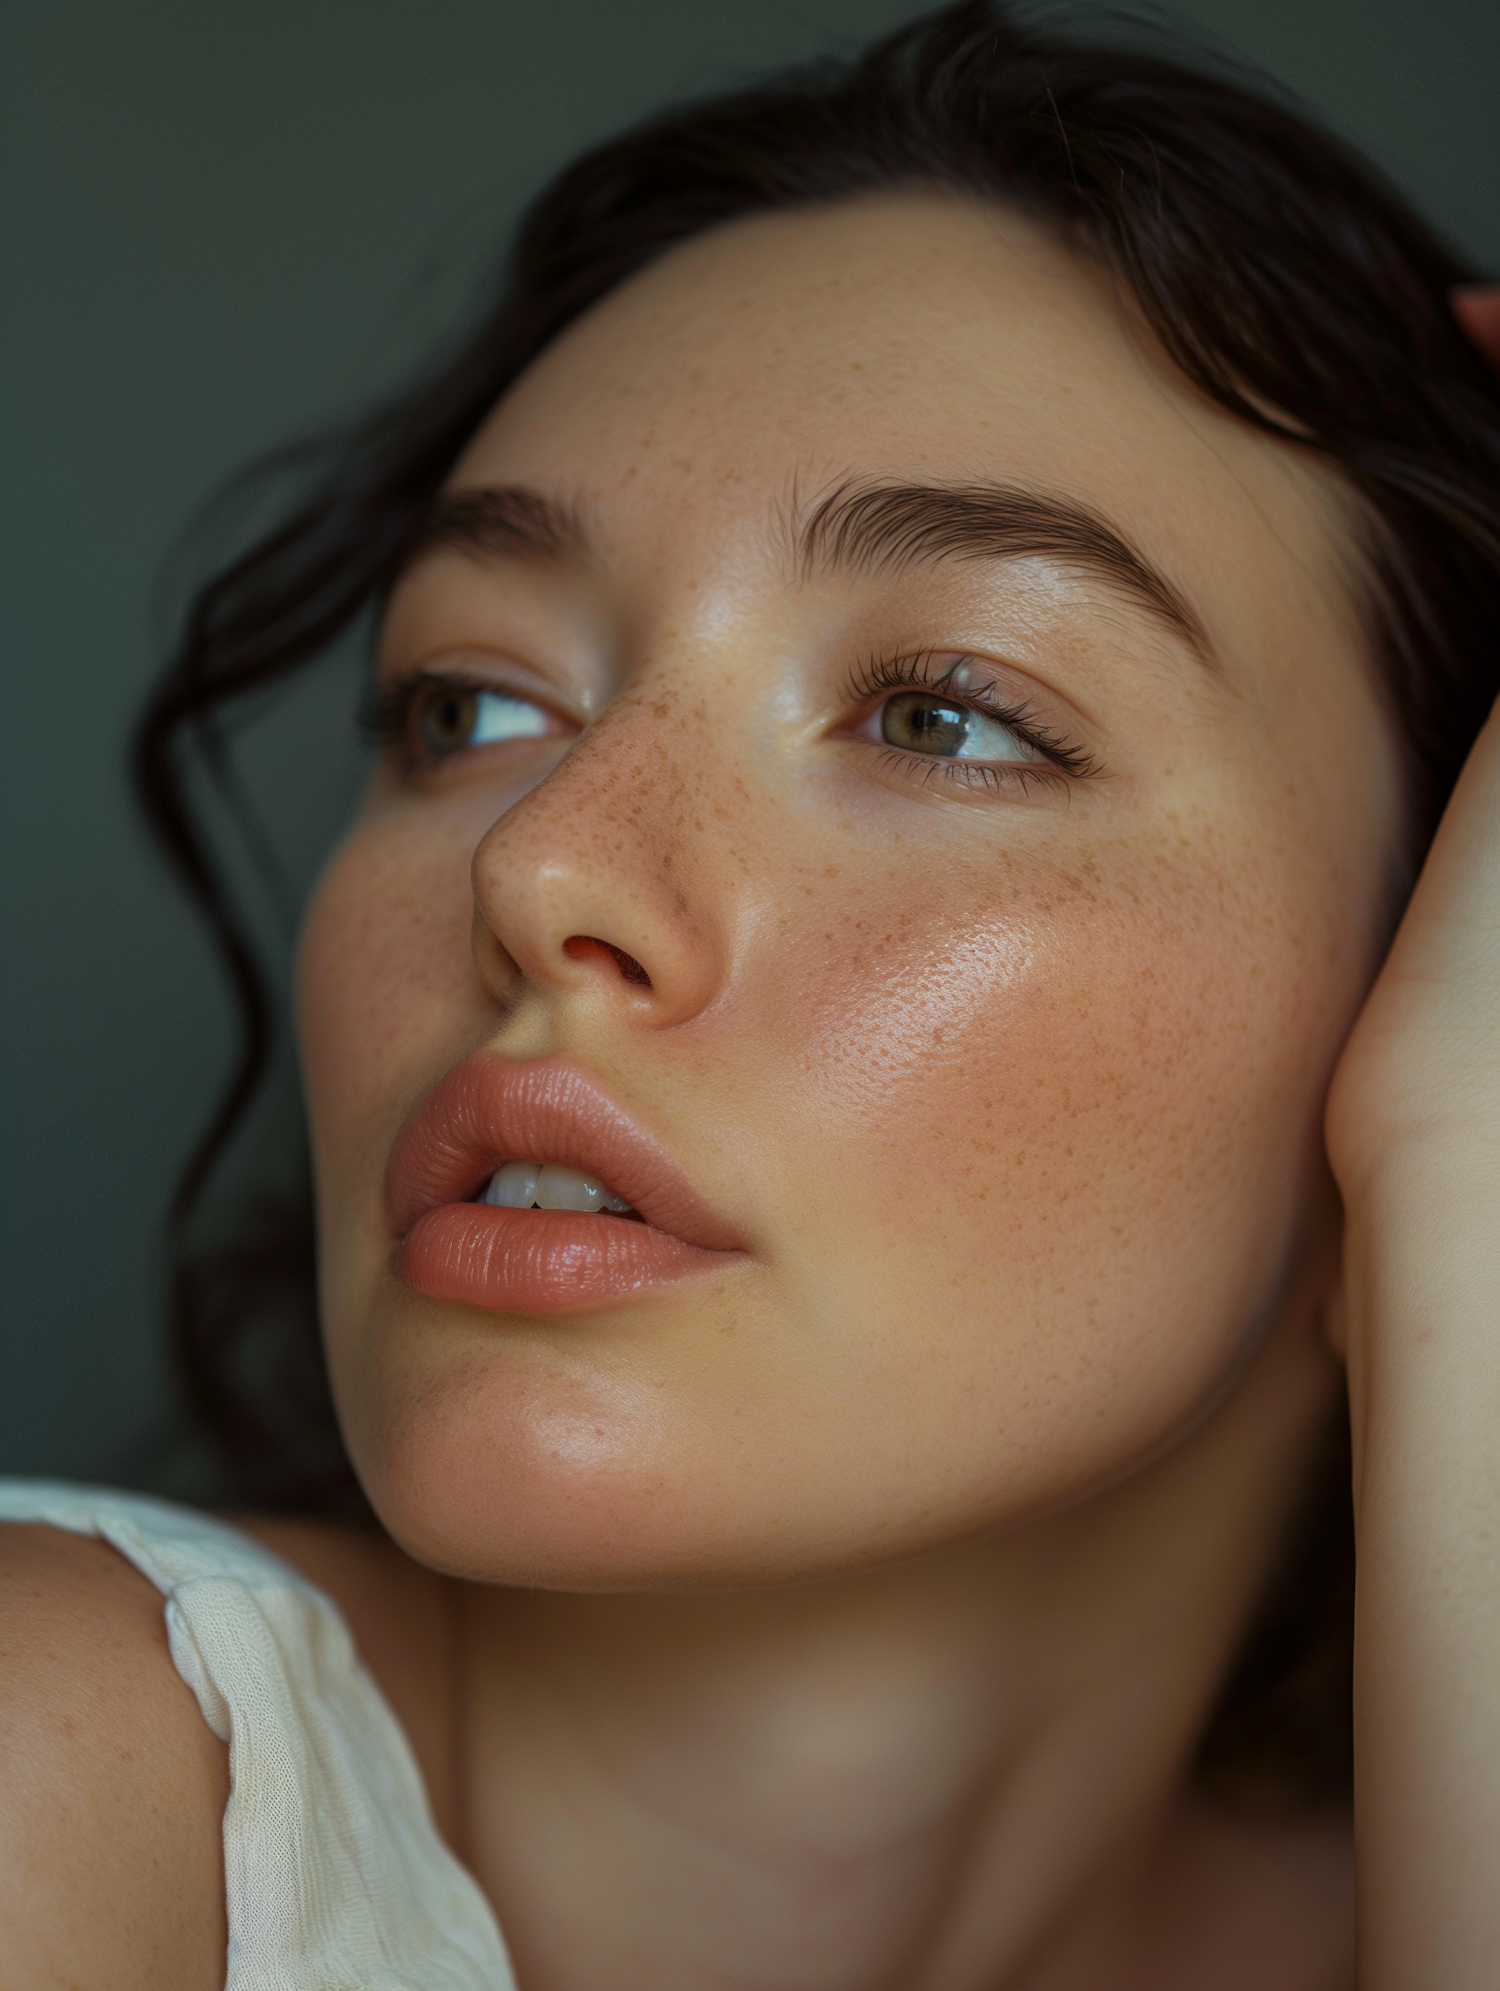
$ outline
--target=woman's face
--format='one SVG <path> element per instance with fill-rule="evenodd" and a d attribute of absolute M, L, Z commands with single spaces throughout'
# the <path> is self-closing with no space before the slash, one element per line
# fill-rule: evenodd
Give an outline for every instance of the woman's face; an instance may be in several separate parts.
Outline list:
<path fill-rule="evenodd" d="M 1399 821 L 1395 753 L 1352 606 L 1347 512 L 1316 470 L 1202 403 L 1103 282 L 1014 217 L 916 195 L 742 221 L 666 256 L 563 335 L 493 412 L 450 477 L 451 512 L 393 592 L 379 665 L 396 738 L 308 916 L 300 1015 L 318 1173 L 328 1343 L 346 1436 L 377 1508 L 398 1539 L 435 1565 L 497 1580 L 602 1587 L 800 1577 L 914 1552 L 1021 1519 L 1122 1475 L 1190 1426 L 1287 1301 L 1319 1199 L 1320 1095 L 1373 963 Z M 583 1168 L 652 1220 L 475 1205 L 492 1173 L 508 1160 Z"/>

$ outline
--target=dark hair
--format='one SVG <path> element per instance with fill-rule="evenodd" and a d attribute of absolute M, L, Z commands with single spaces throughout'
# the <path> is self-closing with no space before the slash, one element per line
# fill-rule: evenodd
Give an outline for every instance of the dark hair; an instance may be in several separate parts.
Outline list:
<path fill-rule="evenodd" d="M 1286 109 L 1231 82 L 1120 46 L 1085 46 L 1027 26 L 988 0 L 967 0 L 899 32 L 851 64 L 826 65 L 657 119 L 581 158 L 540 197 L 519 231 L 501 300 L 449 366 L 351 436 L 308 501 L 196 597 L 181 646 L 146 708 L 135 749 L 139 792 L 162 846 L 212 929 L 238 1000 L 244 1046 L 228 1090 L 184 1177 L 171 1220 L 177 1244 L 173 1333 L 188 1400 L 236 1470 L 239 1497 L 328 1510 L 357 1502 L 322 1377 L 311 1288 L 312 1234 L 305 1196 L 227 1252 L 188 1251 L 185 1221 L 267 1067 L 272 1012 L 251 944 L 190 803 L 189 749 L 215 754 L 222 709 L 313 659 L 390 586 L 457 454 L 494 402 L 562 328 L 666 249 L 738 216 L 917 186 L 1013 205 L 1116 276 L 1186 378 L 1245 423 L 1334 465 L 1363 502 L 1371 646 L 1406 748 L 1416 849 L 1420 851 L 1495 693 L 1500 613 L 1500 389 L 1453 320 L 1448 292 L 1473 274 L 1359 159 Z M 1351 1553 L 1346 1431 L 1336 1430 L 1288 1563 L 1250 1634 L 1204 1741 L 1199 1770 L 1221 1789 L 1255 1780 L 1313 1801 L 1348 1789 Z"/>

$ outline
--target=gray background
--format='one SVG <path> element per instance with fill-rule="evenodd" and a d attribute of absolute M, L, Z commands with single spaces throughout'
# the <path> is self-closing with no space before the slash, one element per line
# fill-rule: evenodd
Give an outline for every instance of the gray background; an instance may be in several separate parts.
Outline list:
<path fill-rule="evenodd" d="M 0 1086 L 0 1471 L 132 1478 L 168 1400 L 158 1342 L 154 1233 L 170 1182 L 228 1055 L 227 1008 L 211 960 L 132 822 L 121 776 L 122 738 L 192 572 L 216 541 L 182 550 L 182 529 L 217 483 L 247 456 L 359 407 L 401 375 L 470 304 L 517 207 L 570 152 L 667 99 L 725 84 L 823 48 L 849 48 L 912 11 L 894 0 L 555 0 L 543 8 L 486 0 L 7 0 L 0 51 L 3 145 L 3 562 Z M 1177 13 L 1269 70 L 1369 152 L 1486 267 L 1500 271 L 1500 7 L 1495 0 L 1190 0 Z M 257 795 L 276 823 L 292 900 L 314 871 L 358 780 L 348 658 L 259 723 L 247 743 Z M 290 920 L 266 916 L 283 958 Z"/>

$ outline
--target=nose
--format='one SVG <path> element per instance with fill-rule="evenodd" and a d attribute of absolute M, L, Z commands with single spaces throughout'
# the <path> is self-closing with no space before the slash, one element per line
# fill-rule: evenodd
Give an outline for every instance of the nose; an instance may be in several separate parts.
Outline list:
<path fill-rule="evenodd" d="M 666 724 L 658 700 L 631 710 L 618 704 L 583 737 L 540 784 L 498 818 L 477 846 L 472 865 L 475 958 L 481 977 L 498 1000 L 514 1001 L 517 975 L 535 993 L 555 1002 L 577 996 L 607 1000 L 639 1022 L 657 1026 L 684 1022 L 704 1010 L 721 987 L 728 951 L 721 877 L 715 890 L 713 854 L 693 832 L 694 792 L 705 778 L 688 741 Z"/>

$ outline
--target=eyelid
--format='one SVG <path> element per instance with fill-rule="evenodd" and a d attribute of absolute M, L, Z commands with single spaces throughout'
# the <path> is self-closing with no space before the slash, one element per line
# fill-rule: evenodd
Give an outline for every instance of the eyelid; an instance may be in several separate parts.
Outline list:
<path fill-rule="evenodd" d="M 530 699 L 576 725 L 583 726 L 588 720 L 567 687 L 510 652 L 471 645 L 446 647 L 418 657 L 401 668 L 382 670 L 376 682 L 376 696 L 399 688 L 426 683 L 451 683 L 470 689 Z"/>

